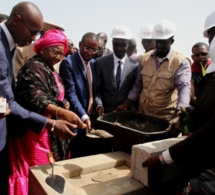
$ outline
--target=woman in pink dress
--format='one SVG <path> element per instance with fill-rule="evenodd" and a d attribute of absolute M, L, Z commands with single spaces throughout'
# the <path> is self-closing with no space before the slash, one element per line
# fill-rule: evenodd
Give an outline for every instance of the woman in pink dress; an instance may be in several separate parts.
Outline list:
<path fill-rule="evenodd" d="M 34 111 L 54 119 L 58 117 L 66 120 L 71 121 L 75 113 L 68 110 L 70 106 L 68 102 L 64 98 L 64 87 L 58 74 L 54 69 L 53 66 L 64 58 L 64 56 L 68 49 L 67 42 L 67 38 L 62 31 L 54 30 L 46 31 L 45 35 L 35 43 L 34 49 L 37 55 L 30 59 L 28 61 L 19 71 L 17 85 L 17 100 L 21 105 L 29 110 Z M 69 152 L 70 140 L 64 140 L 60 139 L 51 132 L 45 129 L 39 134 L 29 129 L 23 132 L 19 131 L 21 134 L 19 137 L 11 138 L 9 144 L 11 168 L 11 172 L 9 180 L 9 190 L 11 195 L 23 195 L 28 194 L 28 175 L 29 167 L 35 165 L 48 164 L 47 151 L 52 151 L 55 161 L 63 160 L 69 158 Z M 76 136 L 75 132 L 73 136 Z"/>

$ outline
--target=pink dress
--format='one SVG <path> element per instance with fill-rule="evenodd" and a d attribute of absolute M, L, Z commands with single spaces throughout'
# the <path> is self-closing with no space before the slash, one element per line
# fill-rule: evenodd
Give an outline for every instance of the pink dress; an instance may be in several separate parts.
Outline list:
<path fill-rule="evenodd" d="M 36 165 L 48 164 L 49 162 L 47 155 L 47 151 L 52 151 L 51 146 L 51 142 L 49 132 L 44 128 L 39 135 L 29 129 L 22 137 L 16 138 L 10 138 L 9 143 L 9 147 L 10 163 L 11 171 L 9 179 L 9 195 L 28 195 L 28 175 L 29 167 Z M 53 72 L 57 85 L 59 91 L 59 95 L 58 100 L 64 100 L 64 88 L 60 81 L 57 73 Z M 51 115 L 46 115 L 47 118 L 51 118 Z"/>

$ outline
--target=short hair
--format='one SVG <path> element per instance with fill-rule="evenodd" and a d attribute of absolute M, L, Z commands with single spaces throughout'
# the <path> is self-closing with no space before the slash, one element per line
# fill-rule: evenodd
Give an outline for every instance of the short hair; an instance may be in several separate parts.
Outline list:
<path fill-rule="evenodd" d="M 135 39 L 134 40 L 133 38 L 129 40 L 128 43 L 129 46 L 128 47 L 132 49 L 135 49 L 137 46 Z"/>
<path fill-rule="evenodd" d="M 88 38 L 93 38 L 91 39 L 95 40 L 99 42 L 99 38 L 98 37 L 95 33 L 89 32 L 85 34 L 84 34 L 81 40 L 81 42 L 82 42 Z"/>
<path fill-rule="evenodd" d="M 199 42 L 195 44 L 194 44 L 192 48 L 192 52 L 194 48 L 205 47 L 209 50 L 209 46 L 205 43 L 203 42 Z"/>

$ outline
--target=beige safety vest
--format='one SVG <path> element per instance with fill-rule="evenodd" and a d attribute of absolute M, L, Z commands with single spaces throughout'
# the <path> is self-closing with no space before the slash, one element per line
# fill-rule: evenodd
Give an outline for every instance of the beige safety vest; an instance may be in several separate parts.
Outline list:
<path fill-rule="evenodd" d="M 174 115 L 176 110 L 177 104 L 178 93 L 176 88 L 174 84 L 174 78 L 175 74 L 179 67 L 179 66 L 185 58 L 183 55 L 177 52 L 173 52 L 172 56 L 171 56 L 170 60 L 164 60 L 158 70 L 156 67 L 156 63 L 152 55 L 151 55 L 153 51 L 147 53 L 141 57 L 140 62 L 142 66 L 142 70 L 141 72 L 143 85 L 143 89 L 140 96 L 139 103 L 139 112 L 143 113 L 168 120 L 170 120 Z"/>

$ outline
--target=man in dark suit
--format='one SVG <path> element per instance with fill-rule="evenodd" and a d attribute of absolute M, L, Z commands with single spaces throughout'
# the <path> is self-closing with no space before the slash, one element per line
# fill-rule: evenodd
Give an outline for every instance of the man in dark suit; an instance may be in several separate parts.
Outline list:
<path fill-rule="evenodd" d="M 96 34 L 92 33 L 86 33 L 82 38 L 79 44 L 79 50 L 74 54 L 66 58 L 61 62 L 60 67 L 60 74 L 62 79 L 65 86 L 65 91 L 67 99 L 70 103 L 70 109 L 76 113 L 77 113 L 80 118 L 87 124 L 89 129 L 91 128 L 90 115 L 92 114 L 92 110 L 88 110 L 90 102 L 90 87 L 92 87 L 92 96 L 95 97 L 95 79 L 96 81 L 94 66 L 90 61 L 98 51 L 98 46 L 99 40 Z M 87 73 L 87 67 L 88 63 L 90 67 L 90 81 L 88 80 Z"/>
<path fill-rule="evenodd" d="M 121 104 L 125 101 L 130 90 L 135 81 L 137 74 L 138 63 L 129 58 L 126 53 L 128 46 L 128 42 L 132 37 L 131 32 L 129 28 L 123 25 L 119 25 L 113 29 L 111 37 L 113 38 L 112 42 L 113 46 L 113 53 L 109 55 L 96 59 L 95 65 L 97 78 L 97 93 L 96 101 L 97 111 L 99 116 L 105 113 L 111 112 L 115 110 L 117 105 Z"/>
<path fill-rule="evenodd" d="M 91 129 L 91 124 L 93 112 L 95 110 L 94 105 L 95 92 L 96 84 L 96 79 L 95 72 L 92 60 L 94 56 L 98 51 L 99 39 L 96 34 L 89 32 L 84 35 L 79 43 L 79 50 L 74 54 L 66 58 L 61 62 L 60 67 L 60 71 L 59 71 L 65 87 L 65 92 L 67 100 L 70 102 L 70 109 L 79 115 L 82 121 L 86 123 L 89 129 Z M 72 157 L 78 157 L 93 154 L 91 146 L 94 145 L 86 136 L 84 131 L 79 131 L 77 137 L 73 141 L 71 148 L 73 152 Z"/>
<path fill-rule="evenodd" d="M 53 133 L 61 138 L 65 139 L 69 139 L 74 138 L 75 134 L 71 132 L 69 128 L 73 128 L 78 127 L 65 121 L 48 119 L 40 115 L 29 111 L 21 107 L 14 99 L 13 86 L 14 88 L 14 79 L 12 61 L 15 45 L 24 46 L 29 45 L 33 41 L 35 41 L 36 37 L 40 32 L 42 28 L 43 24 L 43 18 L 42 14 L 39 9 L 35 4 L 28 2 L 21 2 L 14 7 L 9 17 L 6 22 L 1 23 L 0 28 L 0 97 L 6 97 L 11 112 L 9 116 L 11 117 L 11 121 L 8 122 L 9 125 L 16 123 L 16 126 L 12 127 L 17 131 L 22 128 L 29 128 L 38 133 L 42 131 L 44 127 L 53 131 Z M 8 168 L 9 164 L 8 157 L 6 139 L 7 133 L 7 129 L 6 118 L 2 118 L 0 121 L 0 160 L 1 164 L 0 169 L 0 194 L 7 194 L 8 182 Z M 74 114 L 74 119 L 73 123 L 81 125 L 82 123 L 78 117 L 78 116 Z M 17 122 L 19 125 L 18 127 Z"/>
<path fill-rule="evenodd" d="M 113 53 L 110 49 L 106 47 L 106 46 L 108 39 L 107 34 L 103 32 L 99 32 L 97 35 L 100 39 L 104 40 L 104 50 L 102 56 L 105 56 Z"/>

